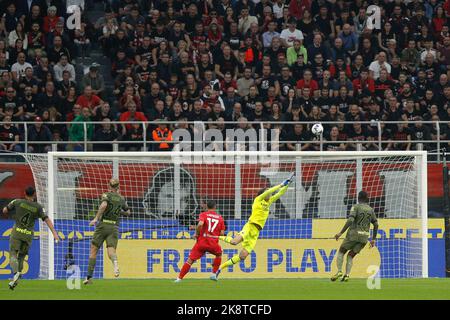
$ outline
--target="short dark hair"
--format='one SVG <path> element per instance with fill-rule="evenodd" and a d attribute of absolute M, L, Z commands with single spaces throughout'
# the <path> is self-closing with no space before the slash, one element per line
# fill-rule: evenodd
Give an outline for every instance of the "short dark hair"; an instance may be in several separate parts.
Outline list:
<path fill-rule="evenodd" d="M 358 202 L 362 202 L 367 203 L 369 199 L 368 196 L 367 192 L 363 191 L 360 191 L 358 194 Z"/>
<path fill-rule="evenodd" d="M 30 186 L 25 189 L 25 194 L 30 197 L 34 195 L 35 195 L 36 190 L 35 189 L 33 186 Z"/>
<path fill-rule="evenodd" d="M 216 207 L 216 201 L 212 200 L 208 200 L 206 204 L 208 209 L 215 209 Z"/>

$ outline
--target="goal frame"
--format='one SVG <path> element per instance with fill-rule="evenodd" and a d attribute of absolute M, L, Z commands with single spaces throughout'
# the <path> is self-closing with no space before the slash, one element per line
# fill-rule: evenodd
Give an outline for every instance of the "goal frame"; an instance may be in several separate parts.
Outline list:
<path fill-rule="evenodd" d="M 417 210 L 421 218 L 422 270 L 422 278 L 428 278 L 428 216 L 427 173 L 427 151 L 182 151 L 160 152 L 69 152 L 52 151 L 48 153 L 48 174 L 47 197 L 47 215 L 53 222 L 55 214 L 55 182 L 58 159 L 60 157 L 89 158 L 106 158 L 117 161 L 122 157 L 137 157 L 137 158 L 169 156 L 174 157 L 221 157 L 219 156 L 234 157 L 239 161 L 241 157 L 250 156 L 266 157 L 287 156 L 300 159 L 303 157 L 314 158 L 325 158 L 329 157 L 334 159 L 339 158 L 343 159 L 350 157 L 357 160 L 361 160 L 366 157 L 384 157 L 407 156 L 413 156 L 416 162 L 416 167 L 420 169 L 420 174 L 417 175 L 418 195 L 419 196 Z M 53 235 L 47 231 L 48 243 L 48 280 L 54 280 L 55 276 L 54 271 L 54 242 Z M 118 173 L 117 166 L 113 165 L 115 167 L 114 174 Z M 358 171 L 358 161 L 357 163 L 357 173 Z"/>

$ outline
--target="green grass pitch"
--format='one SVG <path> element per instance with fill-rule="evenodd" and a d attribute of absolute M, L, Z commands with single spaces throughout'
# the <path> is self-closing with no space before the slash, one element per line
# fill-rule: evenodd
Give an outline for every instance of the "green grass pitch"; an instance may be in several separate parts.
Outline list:
<path fill-rule="evenodd" d="M 255 299 L 259 300 L 272 299 L 276 300 L 301 299 L 450 299 L 450 279 L 381 279 L 381 290 L 367 290 L 365 279 L 351 279 L 346 283 L 333 283 L 326 279 L 262 279 L 234 280 L 226 279 L 216 282 L 208 280 L 196 280 L 187 278 L 180 283 L 174 283 L 169 280 L 127 280 L 123 279 L 111 280 L 96 280 L 93 285 L 87 286 L 81 285 L 81 290 L 68 290 L 64 280 L 51 281 L 31 280 L 22 280 L 14 291 L 9 290 L 6 280 L 0 281 L 0 300 L 13 299 L 87 299 L 91 300 L 100 299 L 134 299 L 183 300 L 187 299 L 212 300 L 236 300 Z"/>

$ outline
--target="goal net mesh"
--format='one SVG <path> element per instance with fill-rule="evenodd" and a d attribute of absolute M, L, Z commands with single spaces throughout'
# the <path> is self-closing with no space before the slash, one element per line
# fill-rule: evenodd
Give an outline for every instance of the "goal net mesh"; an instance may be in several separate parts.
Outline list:
<path fill-rule="evenodd" d="M 66 278 L 66 268 L 76 265 L 80 268 L 82 275 L 86 275 L 90 246 L 95 227 L 88 226 L 99 208 L 101 195 L 108 190 L 108 180 L 113 177 L 120 179 L 120 192 L 125 198 L 131 210 L 131 216 L 120 218 L 118 256 L 122 276 L 126 278 L 175 278 L 194 243 L 192 239 L 196 219 L 210 198 L 216 201 L 218 211 L 225 219 L 228 234 L 232 235 L 241 230 L 250 215 L 253 200 L 259 189 L 278 184 L 295 172 L 294 182 L 284 196 L 272 205 L 269 218 L 249 259 L 224 273 L 224 277 L 328 277 L 335 269 L 336 254 L 343 237 L 337 242 L 333 237 L 342 228 L 360 189 L 367 192 L 380 224 L 377 247 L 371 249 L 367 246 L 354 261 L 354 276 L 367 277 L 367 268 L 372 265 L 378 265 L 380 277 L 422 277 L 422 230 L 420 178 L 421 174 L 417 156 L 338 156 L 311 156 L 296 152 L 277 156 L 276 160 L 264 161 L 244 156 L 239 153 L 221 154 L 211 161 L 201 157 L 194 157 L 180 161 L 171 154 L 159 154 L 144 153 L 140 156 L 131 156 L 126 153 L 90 155 L 74 154 L 54 157 L 54 189 L 48 190 L 48 164 L 46 155 L 26 155 L 27 160 L 31 167 L 36 185 L 38 201 L 48 208 L 48 198 L 53 199 L 55 226 L 64 241 L 54 245 L 54 254 L 50 255 L 47 226 L 40 222 L 40 278 L 49 278 L 49 260 L 53 256 L 54 278 Z M 111 278 L 113 271 L 103 247 L 98 256 L 94 278 Z M 194 266 L 191 277 L 205 277 L 211 270 L 211 256 L 206 256 Z M 222 243 L 225 261 L 241 248 Z"/>

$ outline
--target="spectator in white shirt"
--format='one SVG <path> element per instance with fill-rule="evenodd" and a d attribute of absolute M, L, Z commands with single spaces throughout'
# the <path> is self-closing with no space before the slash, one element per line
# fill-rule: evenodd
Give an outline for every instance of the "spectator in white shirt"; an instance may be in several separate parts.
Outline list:
<path fill-rule="evenodd" d="M 283 0 L 276 0 L 272 7 L 272 10 L 274 15 L 276 19 L 281 19 L 283 16 L 283 10 L 285 6 L 285 1 Z"/>
<path fill-rule="evenodd" d="M 280 37 L 282 41 L 284 47 L 289 47 L 293 46 L 294 40 L 302 40 L 304 39 L 303 34 L 300 30 L 296 29 L 296 20 L 292 18 L 293 19 L 290 19 L 288 24 L 288 28 L 283 30 L 281 33 Z"/>
<path fill-rule="evenodd" d="M 375 80 L 379 78 L 381 69 L 385 69 L 390 75 L 391 71 L 391 66 L 390 64 L 386 62 L 386 53 L 384 52 L 379 52 L 379 53 L 376 60 L 371 63 L 369 67 L 371 77 Z"/>
<path fill-rule="evenodd" d="M 60 58 L 59 62 L 54 66 L 54 72 L 55 78 L 58 82 L 63 80 L 63 72 L 67 70 L 70 74 L 70 76 L 69 80 L 71 81 L 75 81 L 75 77 L 76 75 L 74 66 L 68 62 L 68 58 L 66 55 L 62 55 Z"/>
<path fill-rule="evenodd" d="M 11 70 L 12 76 L 15 81 L 18 81 L 20 77 L 24 76 L 25 74 L 25 70 L 28 68 L 32 68 L 31 64 L 25 61 L 26 57 L 24 53 L 20 52 L 17 57 L 17 62 L 15 63 L 11 66 Z"/>
<path fill-rule="evenodd" d="M 241 18 L 239 18 L 238 25 L 238 30 L 243 34 L 245 34 L 250 27 L 251 24 L 254 23 L 258 24 L 258 20 L 257 17 L 249 15 L 249 11 L 248 7 L 243 7 L 241 10 Z"/>
<path fill-rule="evenodd" d="M 438 57 L 437 56 L 437 52 L 433 47 L 433 41 L 429 40 L 430 41 L 425 41 L 424 46 L 424 50 L 421 52 L 420 57 L 422 63 L 424 63 L 427 55 L 430 54 L 432 54 L 435 61 Z"/>

